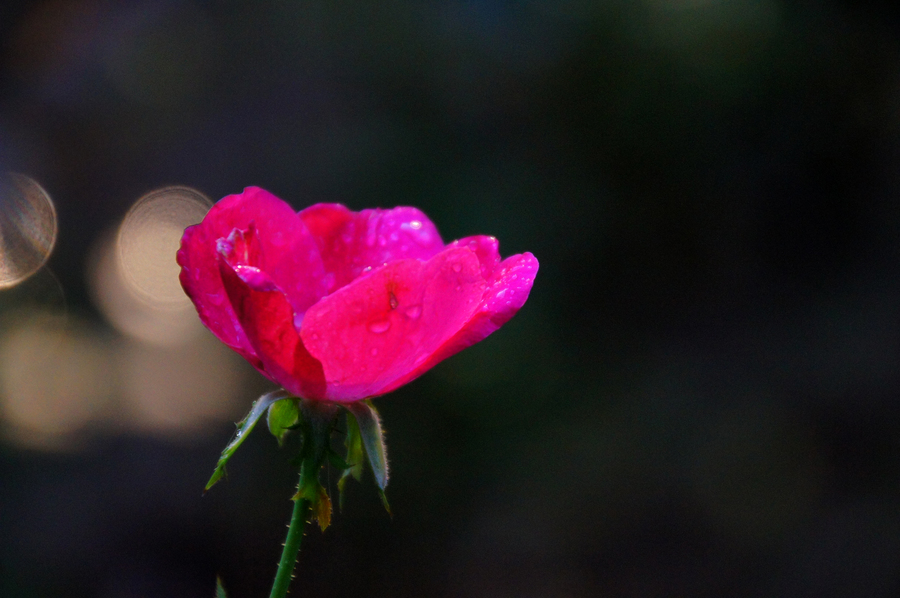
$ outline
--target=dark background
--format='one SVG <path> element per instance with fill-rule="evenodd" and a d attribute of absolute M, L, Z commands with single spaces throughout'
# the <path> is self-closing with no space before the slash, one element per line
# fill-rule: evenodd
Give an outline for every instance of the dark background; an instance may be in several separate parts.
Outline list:
<path fill-rule="evenodd" d="M 300 208 L 318 201 L 339 201 L 353 208 L 417 205 L 436 222 L 445 240 L 481 233 L 498 236 L 503 255 L 531 250 L 542 265 L 528 304 L 502 330 L 377 403 L 387 425 L 393 519 L 383 512 L 371 481 L 350 486 L 344 510 L 326 532 L 308 531 L 292 596 L 624 597 L 683 596 L 900 596 L 900 12 L 889 3 L 728 0 L 379 2 L 4 2 L 0 12 L 0 169 L 26 173 L 44 186 L 59 211 L 59 237 L 47 267 L 60 284 L 20 296 L 16 308 L 62 304 L 67 317 L 105 344 L 120 341 L 93 301 L 86 271 L 92 246 L 145 192 L 171 184 L 191 186 L 214 199 L 259 184 Z M 211 596 L 218 573 L 233 598 L 268 595 L 288 518 L 295 475 L 273 438 L 258 428 L 232 462 L 229 479 L 201 499 L 200 492 L 236 422 L 266 385 L 236 361 L 242 377 L 241 399 L 190 428 L 121 426 L 97 416 L 58 439 L 31 442 L 19 431 L 0 443 L 0 596 L 149 597 Z M 120 399 L 112 386 L 106 406 Z"/>

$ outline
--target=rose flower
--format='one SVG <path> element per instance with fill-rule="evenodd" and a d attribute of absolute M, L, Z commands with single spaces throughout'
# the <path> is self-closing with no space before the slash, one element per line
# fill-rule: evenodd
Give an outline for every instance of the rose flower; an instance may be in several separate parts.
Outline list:
<path fill-rule="evenodd" d="M 525 253 L 500 260 L 496 238 L 476 235 L 444 245 L 433 223 L 417 208 L 369 209 L 356 213 L 339 204 L 316 204 L 297 213 L 286 203 L 261 188 L 249 187 L 240 194 L 227 196 L 214 205 L 201 223 L 186 229 L 176 258 L 181 267 L 180 280 L 204 324 L 223 342 L 242 355 L 263 374 L 297 396 L 318 400 L 347 403 L 385 394 L 414 379 L 444 359 L 486 337 L 510 319 L 526 301 L 539 265 L 533 254 Z"/>

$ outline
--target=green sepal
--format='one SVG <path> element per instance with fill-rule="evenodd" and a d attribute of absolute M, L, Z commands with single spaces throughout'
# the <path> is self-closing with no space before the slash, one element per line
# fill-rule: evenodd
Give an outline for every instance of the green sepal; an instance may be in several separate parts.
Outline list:
<path fill-rule="evenodd" d="M 304 462 L 310 459 L 321 466 L 326 456 L 326 452 L 339 408 L 333 404 L 303 398 L 300 402 L 300 412 L 303 424 L 302 429 L 304 437 L 302 454 Z"/>
<path fill-rule="evenodd" d="M 283 446 L 284 440 L 289 430 L 300 428 L 302 425 L 300 421 L 299 399 L 291 397 L 290 400 L 284 400 L 273 403 L 268 410 L 267 421 L 270 433 L 278 440 L 279 446 Z"/>
<path fill-rule="evenodd" d="M 383 492 L 387 485 L 389 474 L 383 431 L 378 413 L 369 400 L 346 404 L 346 407 L 355 420 L 362 440 L 362 444 L 365 448 L 372 471 L 379 489 Z"/>
<path fill-rule="evenodd" d="M 291 500 L 307 500 L 310 505 L 312 518 L 316 520 L 323 531 L 329 526 L 332 512 L 332 504 L 329 496 L 319 480 L 319 473 L 326 458 L 331 459 L 333 452 L 329 447 L 329 440 L 335 424 L 338 408 L 332 404 L 302 398 L 299 402 L 299 428 L 303 436 L 303 443 L 301 451 L 296 460 L 300 465 L 300 479 L 297 492 Z"/>
<path fill-rule="evenodd" d="M 332 450 L 328 450 L 326 455 L 331 466 L 343 472 L 351 468 L 351 466 L 339 455 Z"/>
<path fill-rule="evenodd" d="M 216 581 L 216 595 L 215 593 L 216 598 L 228 598 L 223 585 L 221 578 L 217 576 Z"/>
<path fill-rule="evenodd" d="M 346 449 L 346 454 L 345 458 L 346 464 L 342 469 L 342 473 L 337 485 L 339 498 L 338 503 L 341 510 L 343 507 L 344 493 L 344 489 L 347 479 L 351 476 L 359 482 L 361 479 L 364 461 L 364 450 L 358 424 L 352 414 L 348 414 L 346 419 L 347 429 L 344 442 Z"/>
<path fill-rule="evenodd" d="M 218 461 L 215 469 L 204 490 L 204 494 L 225 475 L 225 465 L 244 440 L 260 418 L 270 406 L 279 401 L 291 397 L 290 393 L 283 390 L 278 390 L 264 395 L 254 402 L 249 414 L 243 420 L 237 424 L 237 429 L 235 435 L 223 451 Z"/>
<path fill-rule="evenodd" d="M 388 515 L 392 517 L 391 509 L 387 499 L 386 494 L 384 490 L 379 488 L 378 491 L 383 505 L 388 514 Z"/>

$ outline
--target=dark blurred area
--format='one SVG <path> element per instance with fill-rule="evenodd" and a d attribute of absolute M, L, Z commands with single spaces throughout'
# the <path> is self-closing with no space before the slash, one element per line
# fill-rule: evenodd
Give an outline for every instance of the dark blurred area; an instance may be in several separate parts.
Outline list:
<path fill-rule="evenodd" d="M 887 3 L 738 0 L 355 2 L 5 1 L 0 8 L 0 173 L 0 225 L 0 597 L 212 597 L 217 574 L 233 598 L 267 595 L 283 542 L 295 477 L 286 452 L 260 426 L 231 462 L 228 481 L 200 497 L 217 457 L 252 401 L 270 386 L 206 332 L 178 293 L 172 243 L 211 201 L 258 184 L 300 208 L 323 200 L 360 208 L 417 205 L 434 220 L 446 241 L 472 234 L 497 235 L 504 255 L 531 250 L 542 263 L 529 303 L 502 330 L 377 403 L 386 424 L 392 478 L 388 491 L 394 518 L 385 515 L 371 481 L 350 486 L 343 511 L 324 535 L 310 527 L 299 561 L 293 595 L 482 597 L 900 596 L 900 10 Z"/>

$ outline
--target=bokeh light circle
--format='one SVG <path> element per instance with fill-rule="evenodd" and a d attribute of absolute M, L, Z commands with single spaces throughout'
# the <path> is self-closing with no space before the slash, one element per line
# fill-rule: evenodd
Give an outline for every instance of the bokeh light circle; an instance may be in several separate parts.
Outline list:
<path fill-rule="evenodd" d="M 3 436 L 18 443 L 36 447 L 52 448 L 55 443 L 77 432 L 95 419 L 108 403 L 113 393 L 114 376 L 110 375 L 111 355 L 101 336 L 80 318 L 48 312 L 24 310 L 6 314 L 0 325 L 0 420 Z"/>
<path fill-rule="evenodd" d="M 186 187 L 168 187 L 151 192 L 136 202 L 124 219 L 119 229 L 117 240 L 118 259 L 122 274 L 129 287 L 136 295 L 156 308 L 180 309 L 189 302 L 181 287 L 178 279 L 179 269 L 175 257 L 185 228 L 201 221 L 213 203 L 202 193 Z"/>
<path fill-rule="evenodd" d="M 17 285 L 35 273 L 45 264 L 51 253 L 56 240 L 58 229 L 56 210 L 49 196 L 39 184 L 27 176 L 15 173 L 8 173 L 0 177 L 0 290 Z"/>

